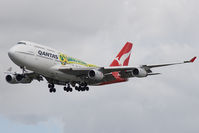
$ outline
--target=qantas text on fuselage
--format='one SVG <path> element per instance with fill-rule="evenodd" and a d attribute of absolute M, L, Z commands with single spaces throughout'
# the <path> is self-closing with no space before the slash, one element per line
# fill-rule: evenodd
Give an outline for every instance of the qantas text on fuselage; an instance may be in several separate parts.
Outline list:
<path fill-rule="evenodd" d="M 38 53 L 39 55 L 48 57 L 58 59 L 58 55 L 44 51 L 39 50 Z"/>

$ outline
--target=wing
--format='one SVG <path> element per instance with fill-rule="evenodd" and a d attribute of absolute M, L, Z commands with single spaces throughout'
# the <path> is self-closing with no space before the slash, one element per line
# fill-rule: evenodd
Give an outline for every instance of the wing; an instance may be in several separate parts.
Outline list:
<path fill-rule="evenodd" d="M 57 70 L 58 68 L 58 70 L 67 74 L 75 75 L 76 76 L 80 76 L 88 74 L 89 71 L 95 69 L 100 69 L 100 67 L 88 67 L 78 68 L 74 67 L 62 66 L 58 66 Z"/>
<path fill-rule="evenodd" d="M 103 74 L 107 74 L 113 72 L 117 72 L 131 70 L 135 69 L 137 67 L 125 66 L 121 66 L 105 67 L 87 67 L 79 68 L 67 67 L 61 66 L 57 69 L 60 71 L 68 74 L 72 74 L 78 76 L 88 74 L 89 71 L 94 69 L 99 71 L 103 73 Z"/>
<path fill-rule="evenodd" d="M 180 62 L 176 63 L 160 64 L 154 65 L 142 65 L 139 67 L 125 66 L 121 66 L 103 67 L 91 67 L 77 68 L 65 66 L 59 66 L 58 69 L 60 71 L 69 74 L 75 75 L 79 77 L 87 77 L 88 79 L 88 74 L 90 70 L 96 70 L 102 72 L 104 75 L 105 81 L 108 80 L 114 80 L 114 75 L 113 77 L 112 72 L 118 72 L 120 77 L 123 78 L 139 77 L 139 76 L 134 73 L 134 72 L 139 71 L 141 73 L 143 73 L 140 77 L 147 77 L 145 76 L 152 75 L 157 75 L 161 73 L 153 73 L 151 69 L 152 68 L 168 66 L 182 64 L 189 63 L 193 63 L 195 61 L 196 57 L 193 57 L 193 58 L 187 61 Z"/>
<path fill-rule="evenodd" d="M 173 65 L 183 64 L 188 63 L 193 63 L 197 57 L 194 57 L 188 61 L 186 61 L 175 63 L 164 64 L 154 65 L 143 65 L 143 67 L 151 68 L 160 67 L 168 66 Z"/>

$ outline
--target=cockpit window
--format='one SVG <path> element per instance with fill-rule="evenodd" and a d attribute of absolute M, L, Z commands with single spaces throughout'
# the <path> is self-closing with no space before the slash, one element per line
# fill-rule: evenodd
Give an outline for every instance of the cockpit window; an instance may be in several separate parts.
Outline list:
<path fill-rule="evenodd" d="M 26 43 L 24 42 L 19 42 L 16 44 L 22 44 L 26 45 Z"/>

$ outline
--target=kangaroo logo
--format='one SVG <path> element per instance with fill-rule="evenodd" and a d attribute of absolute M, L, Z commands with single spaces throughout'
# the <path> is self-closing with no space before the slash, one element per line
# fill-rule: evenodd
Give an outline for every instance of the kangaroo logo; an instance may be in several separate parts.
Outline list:
<path fill-rule="evenodd" d="M 119 60 L 119 57 L 116 57 L 115 59 L 121 67 L 122 66 L 123 66 L 125 61 L 129 56 L 131 53 L 131 51 L 127 52 L 129 53 L 123 54 L 120 58 Z"/>

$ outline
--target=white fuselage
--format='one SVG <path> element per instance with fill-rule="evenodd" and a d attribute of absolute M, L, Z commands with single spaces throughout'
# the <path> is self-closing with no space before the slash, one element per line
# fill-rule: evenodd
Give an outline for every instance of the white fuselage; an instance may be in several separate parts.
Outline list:
<path fill-rule="evenodd" d="M 27 43 L 18 44 L 14 46 L 9 50 L 8 54 L 12 61 L 17 65 L 21 67 L 24 67 L 29 70 L 34 71 L 34 72 L 49 78 L 54 79 L 61 81 L 67 82 L 74 81 L 81 81 L 81 78 L 78 77 L 74 75 L 67 74 L 57 70 L 56 68 L 60 67 L 62 65 L 60 59 L 59 55 L 60 57 L 61 52 L 51 48 L 34 43 L 30 42 L 25 42 Z M 77 63 L 67 63 L 66 62 L 65 67 L 88 67 Z"/>

